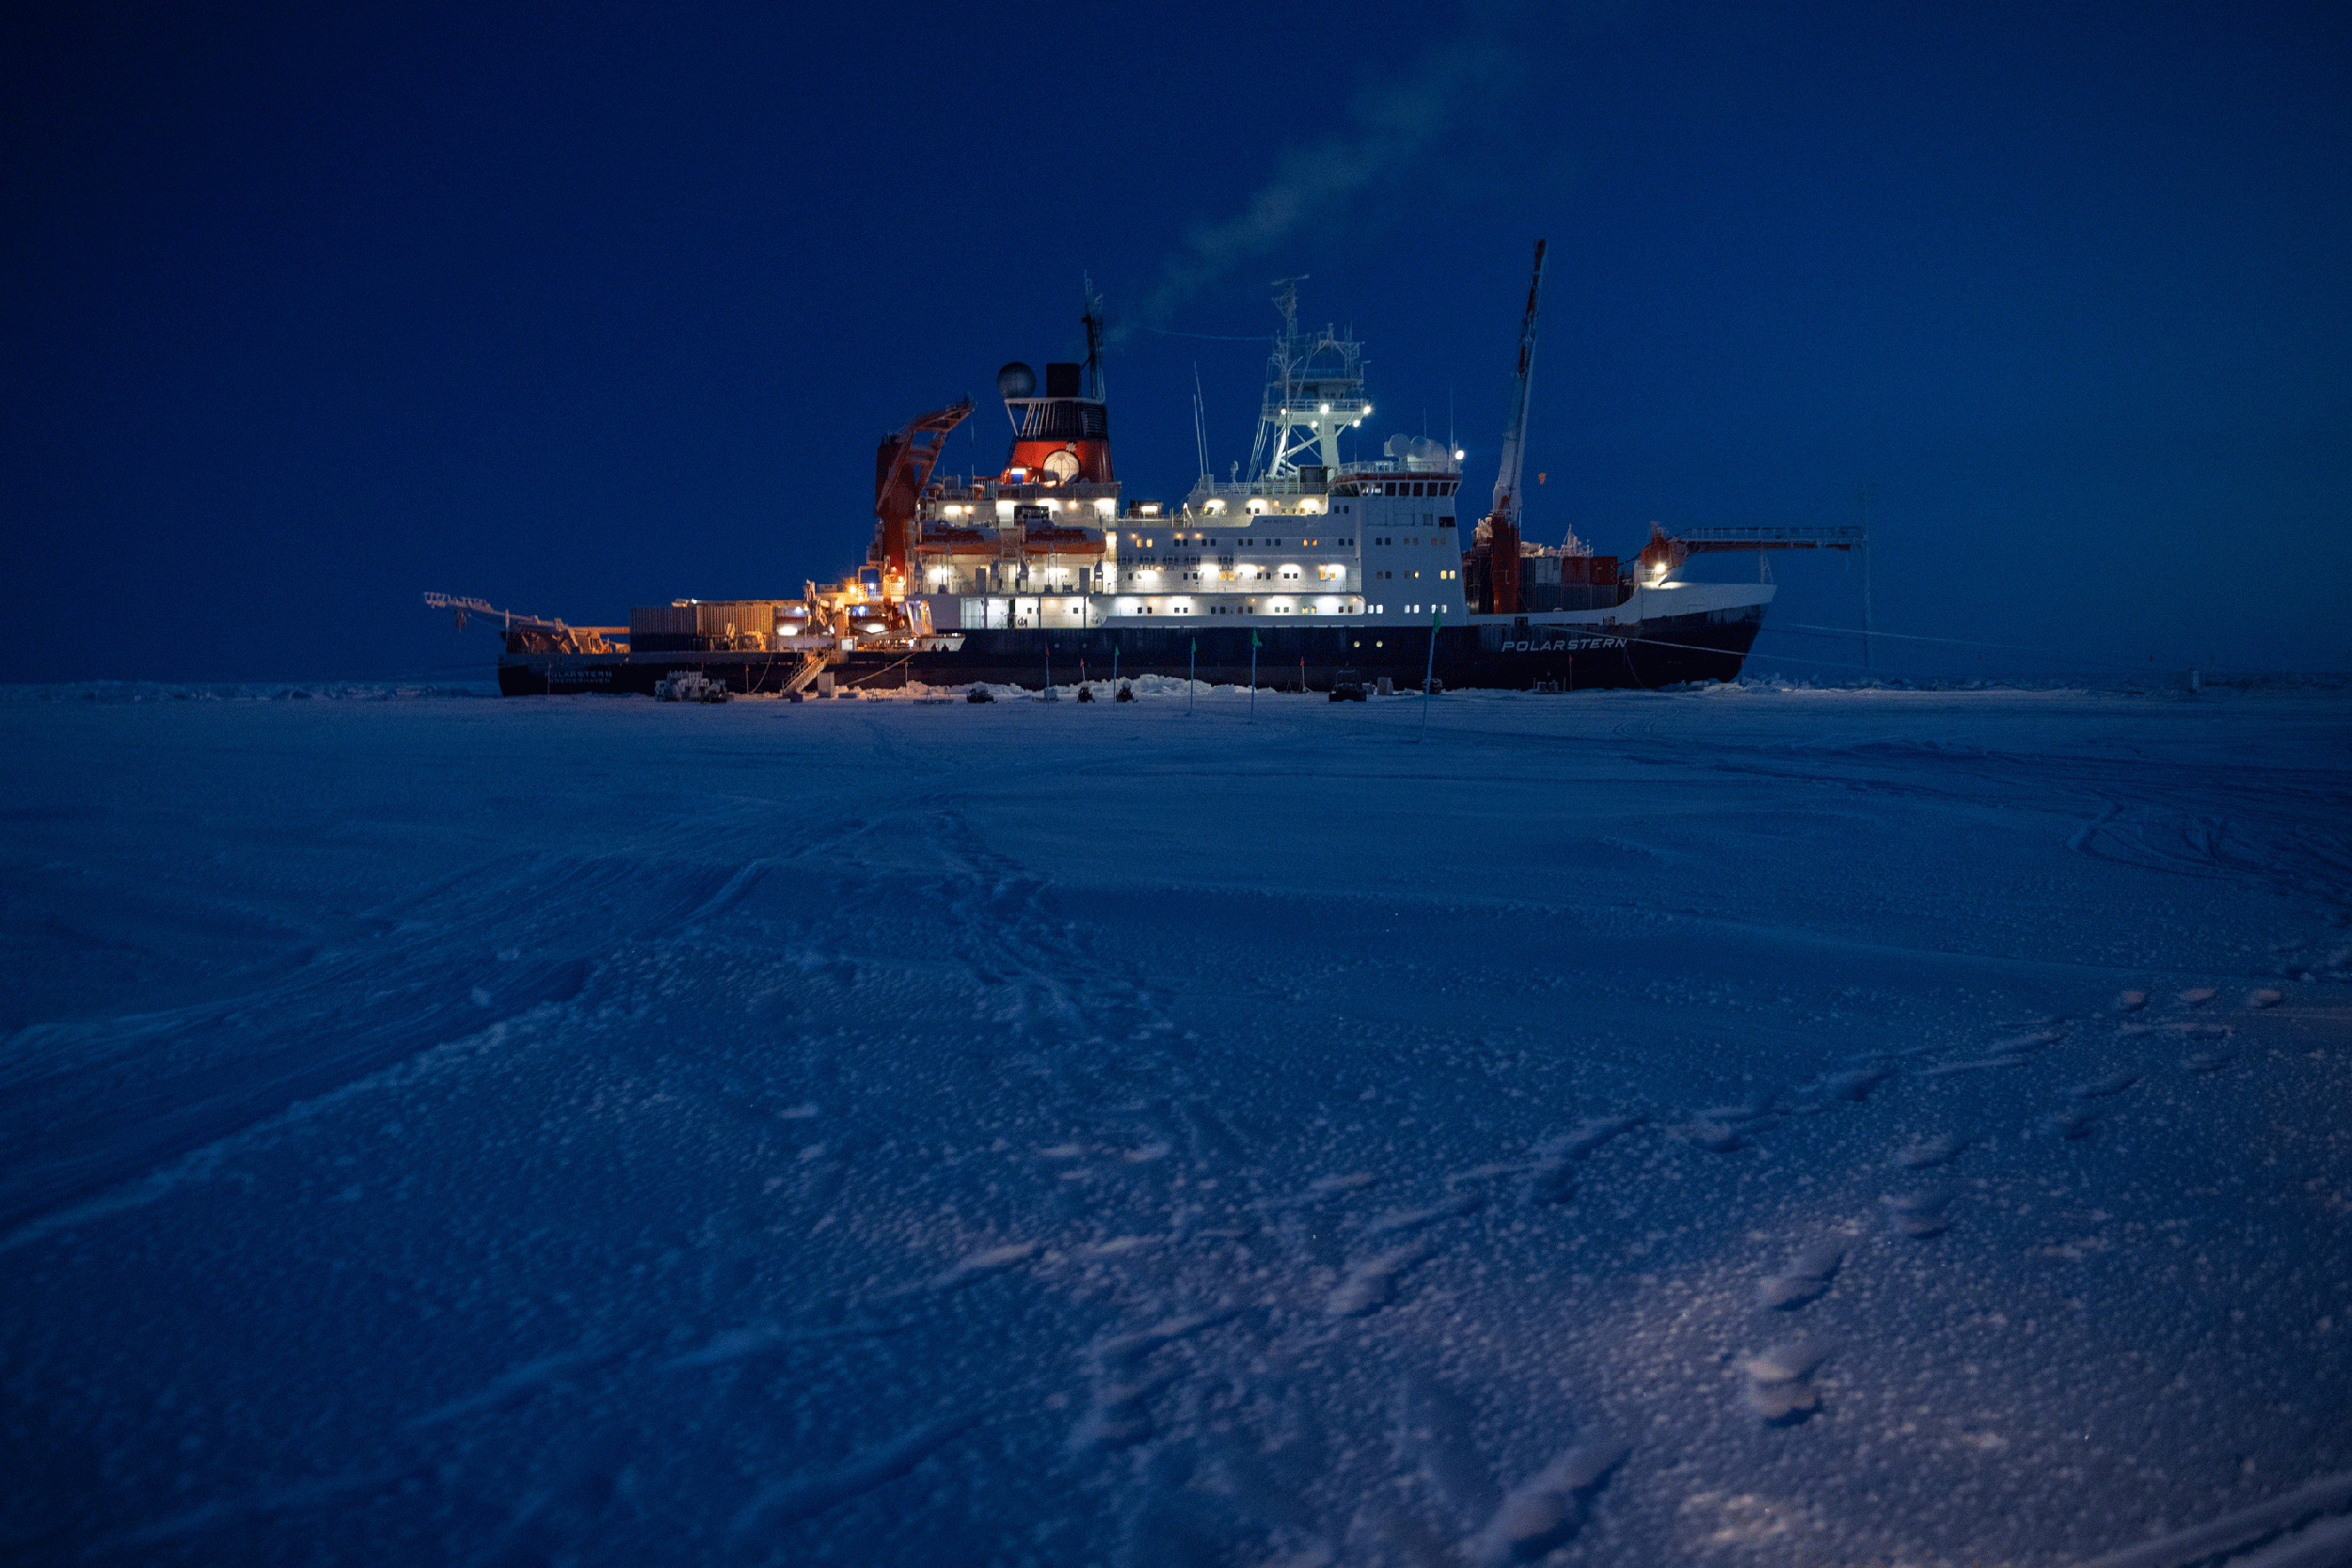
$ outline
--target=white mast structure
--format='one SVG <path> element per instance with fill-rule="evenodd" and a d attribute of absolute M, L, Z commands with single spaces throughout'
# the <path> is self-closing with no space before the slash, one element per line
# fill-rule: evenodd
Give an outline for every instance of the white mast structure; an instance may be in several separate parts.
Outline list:
<path fill-rule="evenodd" d="M 1296 286 L 1303 276 L 1277 280 L 1276 307 L 1284 323 L 1271 354 L 1258 435 L 1249 466 L 1254 478 L 1295 482 L 1301 463 L 1323 467 L 1327 475 L 1340 467 L 1339 437 L 1342 431 L 1359 427 L 1374 409 L 1365 395 L 1362 344 L 1329 325 L 1304 341 L 1298 333 Z"/>

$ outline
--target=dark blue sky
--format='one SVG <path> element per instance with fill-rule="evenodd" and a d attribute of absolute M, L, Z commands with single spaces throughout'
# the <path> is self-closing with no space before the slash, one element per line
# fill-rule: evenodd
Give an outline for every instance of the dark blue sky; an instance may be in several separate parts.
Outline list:
<path fill-rule="evenodd" d="M 1216 467 L 1248 455 L 1263 351 L 1273 277 L 1304 272 L 1304 314 L 1353 325 L 1368 342 L 1381 430 L 1456 423 L 1476 488 L 1489 485 L 1531 240 L 1552 241 L 1530 466 L 1549 473 L 1528 531 L 1629 553 L 1647 524 L 1848 522 L 1858 485 L 1876 484 L 1874 599 L 1882 630 L 2018 645 L 1881 644 L 1881 667 L 1993 670 L 2352 666 L 2352 11 L 2344 6 L 1756 5 L 910 8 L 167 8 L 15 7 L 4 26 L 8 678 L 411 676 L 490 656 L 418 605 L 427 587 L 594 623 L 668 597 L 783 594 L 856 565 L 869 532 L 873 440 L 911 413 L 991 389 L 997 364 L 1073 353 L 1080 274 L 1089 271 L 1123 334 L 1108 368 L 1118 462 L 1132 494 L 1182 495 L 1196 468 L 1189 400 L 1198 363 Z M 1836 557 L 1784 561 L 1777 626 L 1854 624 L 1855 571 Z M 1002 461 L 1002 412 L 985 405 L 949 461 Z M 1836 662 L 1850 643 L 1777 630 L 1760 649 Z"/>

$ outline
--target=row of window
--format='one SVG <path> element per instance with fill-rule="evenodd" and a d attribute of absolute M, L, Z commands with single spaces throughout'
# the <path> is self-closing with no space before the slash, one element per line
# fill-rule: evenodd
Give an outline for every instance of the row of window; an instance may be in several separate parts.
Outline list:
<path fill-rule="evenodd" d="M 1276 604 L 1262 613 L 1313 615 L 1322 612 L 1314 606 L 1304 605 L 1294 607 Z M 1212 605 L 1207 611 L 1212 615 L 1243 615 L 1262 612 L 1251 608 Z M 1188 615 L 1196 613 L 1195 606 L 1188 602 L 1170 601 L 1165 613 L 1175 615 Z M 1163 613 L 1148 603 L 1140 613 L 1151 614 Z M 1357 610 L 1341 610 L 1336 613 L 1360 613 Z M 1375 610 L 1379 607 L 1364 607 Z"/>
<path fill-rule="evenodd" d="M 1303 605 L 1294 607 L 1278 605 L 1269 608 L 1262 613 L 1311 615 L 1324 612 L 1312 606 Z M 1248 607 L 1212 606 L 1207 612 L 1213 615 L 1248 615 L 1262 612 Z M 1359 613 L 1380 614 L 1388 611 L 1387 605 L 1367 603 L 1357 610 L 1337 611 L 1342 614 Z M 1196 613 L 1191 603 L 1171 601 L 1165 613 L 1182 615 Z M 1432 611 L 1436 607 L 1426 604 L 1406 604 L 1400 607 L 1400 613 L 1424 613 Z M 1153 614 L 1161 612 L 1148 604 L 1142 613 Z M 1376 647 L 1384 644 L 1375 641 Z"/>
<path fill-rule="evenodd" d="M 1184 580 L 1201 581 L 1256 581 L 1278 580 L 1278 575 L 1273 568 L 1243 568 L 1238 570 L 1184 572 L 1180 575 Z M 1317 581 L 1343 581 L 1347 575 L 1344 566 L 1317 566 Z M 1300 580 L 1301 573 L 1296 567 L 1285 567 L 1279 572 L 1279 580 Z M 1131 582 L 1159 575 L 1152 571 L 1131 571 L 1125 575 Z"/>
<path fill-rule="evenodd" d="M 1178 532 L 1171 535 L 1171 544 L 1192 543 L 1196 545 L 1210 542 L 1210 535 L 1200 532 Z M 1237 543 L 1244 547 L 1280 547 L 1285 542 L 1278 538 L 1263 539 L 1241 539 Z M 1129 540 L 1131 546 L 1149 548 L 1154 546 L 1155 538 L 1130 533 Z M 1348 546 L 1357 542 L 1352 538 L 1338 538 L 1331 542 L 1337 546 Z M 1320 539 L 1308 538 L 1301 541 L 1304 546 L 1314 546 L 1321 545 Z M 1235 542 L 1219 540 L 1218 544 L 1229 548 Z"/>
<path fill-rule="evenodd" d="M 1389 480 L 1364 482 L 1339 487 L 1336 493 L 1344 496 L 1384 496 L 1397 497 L 1451 496 L 1456 493 L 1459 482 L 1454 480 L 1436 481 L 1414 481 Z"/>

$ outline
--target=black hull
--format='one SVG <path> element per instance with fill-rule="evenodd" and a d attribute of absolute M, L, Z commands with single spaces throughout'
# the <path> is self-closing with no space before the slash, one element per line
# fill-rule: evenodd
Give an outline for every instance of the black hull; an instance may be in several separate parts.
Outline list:
<path fill-rule="evenodd" d="M 1447 689 L 1567 690 L 1657 687 L 1737 678 L 1762 623 L 1762 604 L 1607 626 L 1535 620 L 1486 621 L 1438 629 L 1433 661 L 1428 628 L 1347 626 L 1259 627 L 1254 679 L 1259 689 L 1328 691 L 1343 671 L 1368 683 L 1388 676 L 1399 690 L 1418 690 L 1427 668 Z M 1244 687 L 1253 680 L 1249 626 L 1120 626 L 1065 632 L 1031 629 L 966 632 L 960 649 L 914 653 L 857 650 L 831 669 L 837 686 L 874 689 L 988 684 L 1040 689 L 1049 677 L 1057 684 L 1152 674 Z M 742 694 L 780 693 L 800 663 L 792 655 L 650 652 L 643 657 L 510 655 L 500 661 L 500 688 L 506 696 L 604 692 L 651 695 L 656 682 L 674 671 L 695 670 Z"/>

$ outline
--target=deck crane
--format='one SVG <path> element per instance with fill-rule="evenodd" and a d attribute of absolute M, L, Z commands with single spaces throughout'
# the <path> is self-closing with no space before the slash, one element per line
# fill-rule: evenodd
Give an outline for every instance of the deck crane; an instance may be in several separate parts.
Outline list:
<path fill-rule="evenodd" d="M 915 416 L 895 434 L 883 436 L 877 452 L 875 514 L 878 519 L 876 552 L 882 574 L 883 598 L 893 603 L 903 601 L 908 590 L 911 529 L 924 488 L 944 447 L 946 436 L 971 414 L 976 404 L 967 397 L 949 406 Z"/>
<path fill-rule="evenodd" d="M 573 626 L 558 619 L 549 619 L 499 609 L 477 597 L 462 597 L 428 591 L 421 595 L 428 608 L 452 611 L 458 630 L 463 631 L 472 617 L 480 616 L 487 624 L 495 622 L 511 653 L 587 654 L 613 652 L 612 642 L 627 643 L 628 627 L 623 626 Z"/>
<path fill-rule="evenodd" d="M 1472 555 L 1478 559 L 1471 568 L 1484 588 L 1485 610 L 1490 613 L 1518 614 L 1521 607 L 1520 520 L 1528 401 L 1539 318 L 1540 287 L 1548 242 L 1535 241 L 1532 277 L 1522 320 L 1513 395 L 1500 461 L 1492 510 L 1477 526 Z"/>

